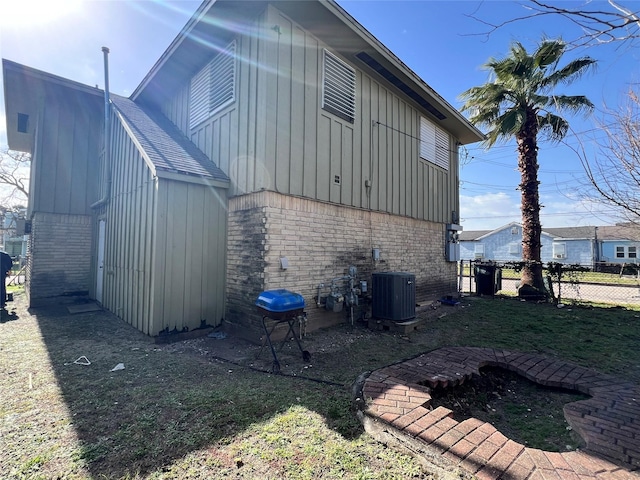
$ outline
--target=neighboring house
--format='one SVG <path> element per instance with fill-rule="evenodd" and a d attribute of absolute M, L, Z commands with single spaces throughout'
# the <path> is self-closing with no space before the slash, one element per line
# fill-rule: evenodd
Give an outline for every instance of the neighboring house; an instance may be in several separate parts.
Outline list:
<path fill-rule="evenodd" d="M 593 267 L 598 260 L 598 237 L 596 227 L 590 226 L 582 227 L 543 228 L 541 235 L 541 259 L 544 264 L 551 261 L 568 264 L 576 264 Z M 483 260 L 501 262 L 522 261 L 522 226 L 517 223 L 510 223 L 494 230 L 472 231 L 464 231 L 459 234 L 460 246 L 460 258 L 466 260 Z"/>
<path fill-rule="evenodd" d="M 318 286 L 346 273 L 350 264 L 358 268 L 358 279 L 369 281 L 375 271 L 407 271 L 416 275 L 416 299 L 428 299 L 456 291 L 456 232 L 459 228 L 458 146 L 482 140 L 482 134 L 366 30 L 333 1 L 279 2 L 242 2 L 221 0 L 204 2 L 129 99 L 113 95 L 107 103 L 101 90 L 3 60 L 9 146 L 33 154 L 29 209 L 31 228 L 27 289 L 31 304 L 76 294 L 87 295 L 150 336 L 223 322 L 252 339 L 261 334 L 254 300 L 264 289 L 285 288 L 302 293 L 307 303 L 307 331 L 344 320 L 344 316 L 315 307 Z"/>
<path fill-rule="evenodd" d="M 17 265 L 26 257 L 28 236 L 20 233 L 21 228 L 24 224 L 25 210 L 20 210 L 15 212 L 11 211 L 6 211 L 2 217 L 1 232 L 1 236 L 2 250 L 18 261 Z"/>
<path fill-rule="evenodd" d="M 618 224 L 611 226 L 604 226 L 598 227 L 598 235 L 600 250 L 600 261 L 607 263 L 637 263 L 640 256 L 640 227 L 632 224 Z"/>

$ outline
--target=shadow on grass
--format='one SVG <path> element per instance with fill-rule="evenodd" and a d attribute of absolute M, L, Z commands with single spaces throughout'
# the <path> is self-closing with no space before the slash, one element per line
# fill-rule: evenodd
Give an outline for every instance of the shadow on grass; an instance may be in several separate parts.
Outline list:
<path fill-rule="evenodd" d="M 289 376 L 270 375 L 219 360 L 211 356 L 192 351 L 185 354 L 174 347 L 157 345 L 149 338 L 109 313 L 99 312 L 70 315 L 62 306 L 51 309 L 38 309 L 31 312 L 37 323 L 46 346 L 54 373 L 79 440 L 70 455 L 77 466 L 88 469 L 94 478 L 115 478 L 147 474 L 168 469 L 174 461 L 194 451 L 213 445 L 230 443 L 234 437 L 252 425 L 266 421 L 296 404 L 323 415 L 328 426 L 347 438 L 362 434 L 362 427 L 350 410 L 350 392 L 348 386 L 309 381 Z M 89 366 L 73 362 L 83 356 L 89 361 Z M 124 370 L 111 371 L 119 362 L 125 365 Z M 268 360 L 269 353 L 266 349 L 262 356 Z"/>
<path fill-rule="evenodd" d="M 313 333 L 304 338 L 304 347 L 312 353 L 311 365 L 305 365 L 296 349 L 281 352 L 282 371 L 291 376 L 262 374 L 250 368 L 268 369 L 271 361 L 267 348 L 257 362 L 254 351 L 233 363 L 220 360 L 230 353 L 223 340 L 204 339 L 165 346 L 154 345 L 151 339 L 107 312 L 71 315 L 64 309 L 37 310 L 23 319 L 39 328 L 59 388 L 78 441 L 69 441 L 63 456 L 71 459 L 71 467 L 88 470 L 93 478 L 135 477 L 180 468 L 189 469 L 188 454 L 204 450 L 213 463 L 225 445 L 244 445 L 264 436 L 276 436 L 267 457 L 290 454 L 293 447 L 271 422 L 281 413 L 292 410 L 320 414 L 323 423 L 345 439 L 356 439 L 364 430 L 351 410 L 351 384 L 359 374 L 444 346 L 467 345 L 542 352 L 607 372 L 640 378 L 637 362 L 632 361 L 639 345 L 637 330 L 639 312 L 621 309 L 558 309 L 550 305 L 538 305 L 498 298 L 494 299 L 470 299 L 457 309 L 440 309 L 420 330 L 404 335 L 343 326 L 327 332 Z M 311 432 L 316 443 L 325 444 L 328 436 Z M 303 435 L 304 426 L 290 427 L 289 435 Z M 73 364 L 80 356 L 86 356 L 91 365 Z M 340 385 L 300 379 L 301 375 Z M 295 453 L 307 458 L 304 444 Z M 126 365 L 124 370 L 110 371 L 119 363 Z M 318 452 L 316 458 L 327 458 L 324 451 Z M 264 424 L 269 432 L 256 432 Z M 224 461 L 233 465 L 233 457 Z M 48 409 L 46 402 L 38 407 Z M 17 312 L 23 321 L 22 309 Z"/>

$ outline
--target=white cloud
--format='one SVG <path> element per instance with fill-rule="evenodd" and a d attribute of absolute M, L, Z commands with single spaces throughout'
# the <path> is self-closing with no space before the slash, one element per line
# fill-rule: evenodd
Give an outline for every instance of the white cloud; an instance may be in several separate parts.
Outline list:
<path fill-rule="evenodd" d="M 555 195 L 546 199 L 542 198 L 544 207 L 541 212 L 541 222 L 543 227 L 555 227 L 576 226 L 599 225 L 613 224 L 622 219 L 619 213 L 597 201 L 597 199 L 582 198 L 578 193 L 577 195 L 561 196 Z"/>
<path fill-rule="evenodd" d="M 583 198 L 577 195 L 571 197 L 558 195 L 541 195 L 542 208 L 540 213 L 541 223 L 544 228 L 613 224 L 621 220 L 621 216 L 597 201 Z M 460 199 L 461 211 L 461 222 L 465 230 L 491 230 L 512 222 L 521 222 L 520 199 L 519 194 L 509 195 L 503 192 L 497 193 L 488 193 L 472 196 L 461 195 Z"/>
<path fill-rule="evenodd" d="M 497 193 L 489 193 L 473 196 L 460 195 L 461 221 L 465 230 L 481 230 L 494 229 L 511 222 L 520 220 L 519 198 L 511 196 L 503 192 Z"/>

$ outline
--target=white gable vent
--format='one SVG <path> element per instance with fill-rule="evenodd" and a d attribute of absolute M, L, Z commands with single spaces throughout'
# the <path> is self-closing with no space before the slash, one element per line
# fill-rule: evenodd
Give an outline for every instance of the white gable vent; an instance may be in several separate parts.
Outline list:
<path fill-rule="evenodd" d="M 448 133 L 444 130 L 436 126 L 435 130 L 436 152 L 435 161 L 434 163 L 439 166 L 446 170 L 450 169 L 449 168 L 450 148 L 449 141 L 449 137 Z"/>
<path fill-rule="evenodd" d="M 353 123 L 355 119 L 356 89 L 356 73 L 354 69 L 336 56 L 325 49 L 323 61 L 322 102 L 322 108 L 327 111 L 343 119 Z"/>
<path fill-rule="evenodd" d="M 215 113 L 235 100 L 235 88 L 236 66 L 235 58 L 236 44 L 234 40 L 225 50 L 221 52 L 199 72 L 192 78 L 191 83 L 189 108 L 190 106 L 190 128 L 193 128 L 210 117 Z"/>
<path fill-rule="evenodd" d="M 450 138 L 448 133 L 425 117 L 420 117 L 420 157 L 424 160 L 434 164 L 446 170 L 449 170 L 450 146 Z"/>

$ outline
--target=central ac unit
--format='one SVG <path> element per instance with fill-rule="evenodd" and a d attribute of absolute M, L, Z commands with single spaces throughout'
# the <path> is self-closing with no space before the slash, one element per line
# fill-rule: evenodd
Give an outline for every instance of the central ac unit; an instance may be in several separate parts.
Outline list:
<path fill-rule="evenodd" d="M 403 272 L 379 272 L 372 275 L 372 316 L 376 318 L 386 319 L 396 321 L 401 321 L 408 320 L 415 317 L 415 311 L 416 307 L 415 300 L 416 294 L 415 275 Z"/>

